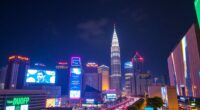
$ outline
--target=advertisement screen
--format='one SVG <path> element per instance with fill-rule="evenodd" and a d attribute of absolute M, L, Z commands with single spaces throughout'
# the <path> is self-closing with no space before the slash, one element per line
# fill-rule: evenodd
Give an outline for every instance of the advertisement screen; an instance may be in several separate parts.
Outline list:
<path fill-rule="evenodd" d="M 117 98 L 117 95 L 115 94 L 108 94 L 106 95 L 108 99 L 113 99 Z"/>
<path fill-rule="evenodd" d="M 28 69 L 28 71 L 26 77 L 26 82 L 29 83 L 36 83 L 47 84 L 51 84 L 49 83 L 54 84 L 55 82 L 55 73 L 56 75 L 55 71 L 41 70 L 32 69 Z"/>
<path fill-rule="evenodd" d="M 70 73 L 71 73 L 70 80 L 70 98 L 75 99 L 81 98 L 80 97 L 81 93 L 81 68 L 71 68 Z"/>
<path fill-rule="evenodd" d="M 124 64 L 124 68 L 127 69 L 132 69 L 133 67 L 133 65 L 131 61 L 129 62 L 125 62 Z"/>
<path fill-rule="evenodd" d="M 61 106 L 61 98 L 50 98 L 46 99 L 46 108 L 59 107 Z"/>
<path fill-rule="evenodd" d="M 199 26 L 200 28 L 200 0 L 195 0 L 194 4 L 195 6 L 196 13 Z"/>

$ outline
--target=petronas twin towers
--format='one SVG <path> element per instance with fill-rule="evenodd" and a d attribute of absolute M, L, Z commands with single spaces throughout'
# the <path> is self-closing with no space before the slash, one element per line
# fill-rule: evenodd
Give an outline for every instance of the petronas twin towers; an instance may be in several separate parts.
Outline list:
<path fill-rule="evenodd" d="M 118 94 L 122 93 L 121 92 L 122 87 L 121 86 L 121 80 L 122 82 L 121 73 L 121 66 L 120 53 L 120 49 L 117 35 L 116 30 L 114 25 L 114 30 L 112 39 L 111 50 L 111 83 L 110 81 L 111 85 L 111 89 L 115 89 Z"/>

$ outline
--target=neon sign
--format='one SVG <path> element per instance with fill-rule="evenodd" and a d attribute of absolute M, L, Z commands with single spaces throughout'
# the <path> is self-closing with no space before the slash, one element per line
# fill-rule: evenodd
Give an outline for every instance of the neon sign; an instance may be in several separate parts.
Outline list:
<path fill-rule="evenodd" d="M 99 67 L 97 66 L 99 65 L 94 62 L 90 62 L 86 64 L 87 67 L 91 67 L 94 68 Z"/>
<path fill-rule="evenodd" d="M 5 110 L 28 110 L 29 106 L 28 108 L 30 102 L 30 98 L 28 97 L 15 97 L 13 98 L 8 98 L 6 101 L 6 103 Z"/>
<path fill-rule="evenodd" d="M 12 60 L 17 59 L 27 61 L 30 59 L 28 57 L 18 56 L 11 56 L 7 59 Z"/>
<path fill-rule="evenodd" d="M 80 57 L 72 57 L 71 60 L 71 66 L 81 66 L 81 62 Z"/>
<path fill-rule="evenodd" d="M 6 104 L 7 105 L 15 105 L 13 106 L 20 105 L 24 105 L 29 104 L 30 100 L 30 98 L 28 97 L 13 97 L 15 98 L 11 98 L 7 99 Z"/>

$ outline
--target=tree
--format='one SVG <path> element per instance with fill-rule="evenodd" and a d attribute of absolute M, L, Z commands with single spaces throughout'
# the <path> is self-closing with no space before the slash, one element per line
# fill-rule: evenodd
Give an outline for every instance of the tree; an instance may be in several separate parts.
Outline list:
<path fill-rule="evenodd" d="M 161 98 L 159 97 L 155 97 L 153 98 L 148 98 L 147 101 L 147 106 L 153 107 L 155 110 L 157 110 L 157 108 L 159 108 L 163 106 L 163 102 Z"/>

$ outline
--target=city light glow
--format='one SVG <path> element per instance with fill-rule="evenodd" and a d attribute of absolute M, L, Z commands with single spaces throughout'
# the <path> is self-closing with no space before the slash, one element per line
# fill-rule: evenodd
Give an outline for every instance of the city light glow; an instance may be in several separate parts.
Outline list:
<path fill-rule="evenodd" d="M 12 60 L 17 59 L 27 61 L 30 59 L 28 57 L 18 56 L 11 56 L 7 59 Z"/>

